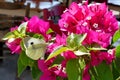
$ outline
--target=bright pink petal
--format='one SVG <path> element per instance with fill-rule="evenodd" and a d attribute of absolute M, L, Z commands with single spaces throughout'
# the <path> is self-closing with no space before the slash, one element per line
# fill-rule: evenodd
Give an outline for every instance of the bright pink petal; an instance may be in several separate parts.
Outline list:
<path fill-rule="evenodd" d="M 8 47 L 12 52 L 13 53 L 20 53 L 21 52 L 21 48 L 20 44 L 21 40 L 20 38 L 16 39 L 14 41 L 10 42 L 7 41 L 6 44 Z"/>
<path fill-rule="evenodd" d="M 49 22 L 47 22 L 38 18 L 37 16 L 33 16 L 28 22 L 27 28 L 27 32 L 29 32 L 41 34 L 46 38 L 48 37 L 47 34 L 47 32 L 49 28 L 50 27 Z"/>
<path fill-rule="evenodd" d="M 82 80 L 90 80 L 89 67 L 89 65 L 86 65 L 84 69 L 83 74 Z"/>

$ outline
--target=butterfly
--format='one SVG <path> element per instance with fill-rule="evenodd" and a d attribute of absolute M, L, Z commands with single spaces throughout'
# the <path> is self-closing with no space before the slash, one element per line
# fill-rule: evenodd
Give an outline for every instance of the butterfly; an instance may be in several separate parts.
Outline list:
<path fill-rule="evenodd" d="M 37 60 L 41 58 L 42 59 L 44 59 L 45 51 L 46 53 L 47 44 L 44 40 L 31 37 L 28 37 L 24 38 L 23 42 L 24 40 L 24 45 L 26 50 L 25 51 L 27 56 L 32 59 L 35 60 Z"/>

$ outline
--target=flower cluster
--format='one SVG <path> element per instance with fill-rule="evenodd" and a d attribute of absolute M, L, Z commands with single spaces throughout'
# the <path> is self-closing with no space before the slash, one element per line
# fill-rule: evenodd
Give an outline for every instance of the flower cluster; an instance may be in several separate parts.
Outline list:
<path fill-rule="evenodd" d="M 59 24 L 61 28 L 61 30 L 67 31 L 71 33 L 81 34 L 84 33 L 88 33 L 86 40 L 85 39 L 84 44 L 90 44 L 94 42 L 99 44 L 103 47 L 107 47 L 110 43 L 110 40 L 113 35 L 118 28 L 118 23 L 115 17 L 110 10 L 109 12 L 108 9 L 106 5 L 104 4 L 106 3 L 101 4 L 95 3 L 96 4 L 84 5 L 79 5 L 75 3 L 72 3 L 70 7 L 65 12 L 62 16 L 62 19 L 59 20 Z"/>
<path fill-rule="evenodd" d="M 119 29 L 117 20 L 116 19 L 112 12 L 108 10 L 108 8 L 105 3 L 100 4 L 100 3 L 87 4 L 87 3 L 82 4 L 78 4 L 73 2 L 70 6 L 70 7 L 66 9 L 62 15 L 58 25 L 55 24 L 48 21 L 46 21 L 42 20 L 35 16 L 34 16 L 29 20 L 25 22 L 24 22 L 18 27 L 12 28 L 10 32 L 2 39 L 6 40 L 7 45 L 13 53 L 21 53 L 18 55 L 20 55 L 18 63 L 18 73 L 19 75 L 23 71 L 26 66 L 30 66 L 33 73 L 37 74 L 33 74 L 33 78 L 37 79 L 39 75 L 40 76 L 40 80 L 67 80 L 65 79 L 72 80 L 91 80 L 91 79 L 95 80 L 99 78 L 103 78 L 101 79 L 104 80 L 110 76 L 111 80 L 113 80 L 111 74 L 111 67 L 108 65 L 112 64 L 113 60 L 115 60 L 116 56 L 116 49 L 113 45 L 112 47 L 113 42 L 117 41 L 119 39 L 118 38 L 113 41 L 113 37 L 117 30 Z M 106 68 L 109 72 L 106 72 L 107 76 L 101 75 L 101 74 Z M 104 67 L 102 71 L 100 67 Z M 40 70 L 42 73 L 41 77 L 40 75 Z M 22 65 L 22 70 L 21 68 Z"/>

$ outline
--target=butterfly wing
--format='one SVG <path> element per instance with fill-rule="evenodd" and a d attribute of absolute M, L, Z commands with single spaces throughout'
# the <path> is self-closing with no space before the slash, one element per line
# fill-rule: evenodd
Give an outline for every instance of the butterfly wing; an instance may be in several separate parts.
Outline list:
<path fill-rule="evenodd" d="M 27 37 L 24 41 L 26 50 L 26 55 L 30 58 L 34 60 L 38 60 L 40 58 L 44 58 L 44 56 L 46 49 L 47 45 L 44 41 L 39 39 L 33 38 L 28 37 L 28 39 Z M 32 44 L 31 45 L 31 43 L 32 43 Z"/>

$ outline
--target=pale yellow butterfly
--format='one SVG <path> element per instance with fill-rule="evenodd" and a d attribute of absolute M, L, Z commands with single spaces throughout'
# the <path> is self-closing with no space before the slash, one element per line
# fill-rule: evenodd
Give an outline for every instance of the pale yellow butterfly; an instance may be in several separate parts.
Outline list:
<path fill-rule="evenodd" d="M 32 59 L 35 60 L 37 60 L 41 58 L 42 59 L 44 59 L 44 55 L 46 51 L 47 44 L 44 40 L 40 39 L 42 40 L 35 38 L 31 37 L 27 37 L 25 38 L 24 39 L 24 45 L 26 49 L 26 51 L 25 51 L 27 56 Z"/>

